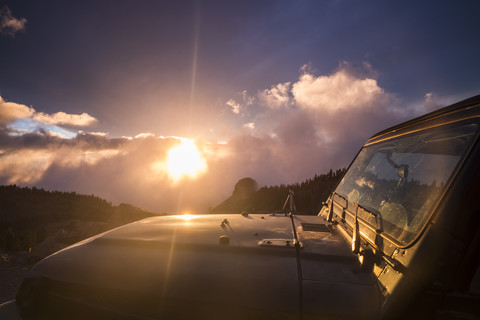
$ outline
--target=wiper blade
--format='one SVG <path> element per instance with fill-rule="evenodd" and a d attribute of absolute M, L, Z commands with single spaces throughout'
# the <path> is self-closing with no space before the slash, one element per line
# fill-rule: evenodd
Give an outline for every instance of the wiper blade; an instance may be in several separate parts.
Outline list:
<path fill-rule="evenodd" d="M 358 208 L 362 210 L 364 212 L 370 215 L 375 217 L 377 224 L 379 228 L 378 231 L 383 231 L 383 226 L 381 214 L 378 210 L 367 208 L 356 202 L 352 202 L 353 205 L 357 208 L 356 212 Z M 346 197 L 339 194 L 335 192 L 333 192 L 330 198 L 329 208 L 328 209 L 327 219 L 328 223 L 333 221 L 334 212 L 333 208 L 334 208 L 335 197 L 341 198 L 341 199 L 345 201 L 346 205 L 341 207 L 345 210 L 348 204 L 348 201 Z"/>
<path fill-rule="evenodd" d="M 370 224 L 366 221 L 357 215 L 360 208 L 364 212 L 372 216 L 374 216 L 377 223 L 378 229 L 376 229 L 376 237 L 373 246 L 375 253 L 374 255 L 379 257 L 382 259 L 395 270 L 400 272 L 404 272 L 403 265 L 395 259 L 386 255 L 383 250 L 382 238 L 383 228 L 383 219 L 381 214 L 382 213 L 376 210 L 368 209 L 357 203 L 352 203 L 355 207 L 353 229 L 353 233 L 351 238 L 352 250 L 353 253 L 366 256 L 367 252 L 371 252 L 371 249 L 363 249 L 361 245 L 361 239 L 359 218 L 363 224 Z M 332 221 L 333 213 L 334 197 L 337 196 L 348 202 L 344 197 L 334 192 L 332 195 L 330 205 L 328 216 Z M 375 258 L 369 257 L 372 259 L 377 259 Z"/>
<path fill-rule="evenodd" d="M 337 193 L 333 192 L 330 198 L 330 202 L 328 211 L 327 220 L 329 222 L 333 222 L 333 217 L 334 213 L 333 206 L 334 208 L 335 196 L 336 196 L 342 199 L 347 203 L 348 203 L 347 199 L 343 196 Z"/>
<path fill-rule="evenodd" d="M 361 242 L 359 229 L 358 218 L 358 208 L 359 208 L 358 204 L 353 204 L 357 206 L 356 207 L 354 221 L 353 231 L 352 242 L 352 252 L 356 254 L 359 254 L 360 252 L 360 246 Z"/>
<path fill-rule="evenodd" d="M 361 209 L 365 212 L 376 217 L 380 215 L 378 214 L 380 213 L 374 212 L 372 210 L 365 207 L 364 207 L 358 203 L 353 203 L 355 206 Z"/>
<path fill-rule="evenodd" d="M 376 222 L 378 223 L 378 217 L 381 217 L 379 212 L 377 213 L 370 210 L 364 207 L 357 203 L 352 204 L 356 207 L 355 212 L 353 229 L 352 244 L 352 252 L 356 253 L 356 254 L 360 253 L 360 243 L 361 243 L 359 227 L 358 216 L 358 210 L 360 209 L 369 214 L 375 217 Z M 379 227 L 381 228 L 383 224 L 379 223 Z"/>
<path fill-rule="evenodd" d="M 357 203 L 352 203 L 358 208 L 359 208 L 368 214 L 375 217 L 375 220 L 377 224 L 378 230 L 377 228 L 377 233 L 379 232 L 383 232 L 383 219 L 380 212 L 377 210 L 373 210 L 365 207 Z"/>

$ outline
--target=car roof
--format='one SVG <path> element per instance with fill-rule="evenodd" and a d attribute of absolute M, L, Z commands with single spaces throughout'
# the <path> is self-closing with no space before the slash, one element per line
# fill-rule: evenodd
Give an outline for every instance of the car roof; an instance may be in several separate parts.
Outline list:
<path fill-rule="evenodd" d="M 480 94 L 451 105 L 426 114 L 421 116 L 389 128 L 378 133 L 371 137 L 367 142 L 367 144 L 375 143 L 379 141 L 413 131 L 421 130 L 449 123 L 474 118 L 480 118 Z"/>

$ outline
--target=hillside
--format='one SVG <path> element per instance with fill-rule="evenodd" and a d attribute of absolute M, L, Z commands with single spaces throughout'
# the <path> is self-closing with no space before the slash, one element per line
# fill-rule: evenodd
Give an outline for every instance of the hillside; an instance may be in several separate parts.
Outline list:
<path fill-rule="evenodd" d="M 30 252 L 39 258 L 43 257 L 60 249 L 83 239 L 126 223 L 155 215 L 154 213 L 148 212 L 127 204 L 122 204 L 115 206 L 100 198 L 93 195 L 83 195 L 72 192 L 47 191 L 42 189 L 11 186 L 0 186 L 0 250 L 7 251 L 23 251 Z"/>
<path fill-rule="evenodd" d="M 258 213 L 271 212 L 281 210 L 290 190 L 294 191 L 294 200 L 298 214 L 318 214 L 322 204 L 333 190 L 345 173 L 346 169 L 340 169 L 335 171 L 331 170 L 326 174 L 315 175 L 314 177 L 303 182 L 289 185 L 269 186 L 265 186 L 257 190 L 257 186 L 255 180 L 251 178 L 244 178 L 238 181 L 231 196 L 214 208 L 210 210 L 210 213 L 239 213 L 243 212 Z"/>

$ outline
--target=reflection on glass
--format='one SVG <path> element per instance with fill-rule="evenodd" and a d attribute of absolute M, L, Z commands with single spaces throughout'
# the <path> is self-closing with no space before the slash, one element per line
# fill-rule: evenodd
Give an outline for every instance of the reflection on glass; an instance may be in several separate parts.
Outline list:
<path fill-rule="evenodd" d="M 362 149 L 337 188 L 336 193 L 346 198 L 349 203 L 355 203 L 372 214 L 359 211 L 359 216 L 384 232 L 405 243 L 412 241 L 415 235 L 419 231 L 429 215 L 430 211 L 472 142 L 477 125 L 466 125 L 460 127 L 440 128 L 424 131 L 367 146 Z"/>

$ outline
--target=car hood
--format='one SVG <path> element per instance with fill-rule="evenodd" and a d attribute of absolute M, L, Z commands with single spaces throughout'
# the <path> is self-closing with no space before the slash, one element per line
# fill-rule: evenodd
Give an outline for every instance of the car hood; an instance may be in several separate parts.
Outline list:
<path fill-rule="evenodd" d="M 355 272 L 358 262 L 344 241 L 318 217 L 273 215 L 197 215 L 153 217 L 130 224 L 88 239 L 54 254 L 35 265 L 22 285 L 17 298 L 17 304 L 24 315 L 31 316 L 40 313 L 47 317 L 91 317 L 140 318 L 144 319 L 165 317 L 170 319 L 201 318 L 213 319 L 227 316 L 231 318 L 299 318 L 301 313 L 312 314 L 370 316 L 374 307 L 370 305 L 372 299 L 365 301 L 365 294 L 376 295 L 372 278 L 367 274 Z M 347 312 L 343 306 L 346 301 L 353 307 Z"/>

